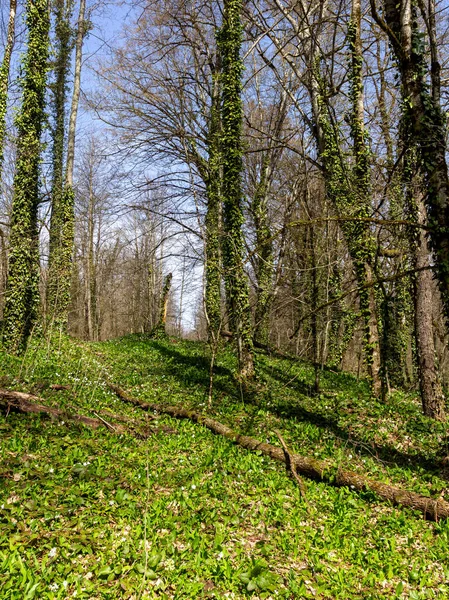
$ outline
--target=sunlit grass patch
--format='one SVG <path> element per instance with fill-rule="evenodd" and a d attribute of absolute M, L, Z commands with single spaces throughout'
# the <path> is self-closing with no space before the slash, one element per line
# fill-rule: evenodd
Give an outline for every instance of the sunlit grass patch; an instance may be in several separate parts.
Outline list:
<path fill-rule="evenodd" d="M 307 505 L 283 467 L 258 453 L 249 453 L 193 423 L 162 417 L 147 422 L 156 432 L 144 439 L 37 416 L 12 414 L 0 416 L 0 598 L 19 600 L 26 598 L 324 598 L 446 598 L 449 594 L 449 524 L 425 522 L 420 514 L 383 504 L 371 493 L 357 494 L 350 490 L 307 480 Z M 211 413 L 214 417 L 249 435 L 278 444 L 274 429 L 279 429 L 293 452 L 322 458 L 412 490 L 434 495 L 446 491 L 444 459 L 447 445 L 446 427 L 421 417 L 415 399 L 398 392 L 385 406 L 369 397 L 367 386 L 347 375 L 328 372 L 322 373 L 323 393 L 319 396 L 308 395 L 314 372 L 308 364 L 260 355 L 258 369 L 265 382 L 264 392 L 250 403 L 241 394 L 234 377 L 236 366 L 232 353 L 225 351 L 218 357 Z M 38 393 L 49 404 L 91 416 L 98 414 L 122 415 L 144 422 L 150 418 L 139 409 L 121 402 L 108 388 L 107 382 L 115 382 L 142 400 L 207 409 L 208 347 L 190 342 L 151 341 L 139 335 L 91 345 L 62 338 L 51 344 L 36 341 L 24 360 L 2 355 L 0 371 L 3 387 Z M 54 391 L 51 384 L 67 385 L 67 390 Z M 157 425 L 170 425 L 169 434 Z"/>

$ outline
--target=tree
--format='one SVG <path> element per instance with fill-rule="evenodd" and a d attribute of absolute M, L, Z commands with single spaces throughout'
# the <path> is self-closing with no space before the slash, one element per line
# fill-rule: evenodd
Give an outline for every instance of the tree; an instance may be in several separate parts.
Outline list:
<path fill-rule="evenodd" d="M 3 340 L 13 352 L 24 348 L 38 317 L 39 289 L 38 207 L 39 203 L 39 168 L 41 149 L 41 134 L 44 116 L 49 46 L 49 14 L 47 0 L 27 0 L 26 9 L 26 19 L 28 30 L 28 48 L 23 60 L 22 103 L 16 122 L 18 132 L 16 173 L 14 179 L 14 195 L 11 220 L 10 251 L 4 317 Z"/>
<path fill-rule="evenodd" d="M 446 122 L 440 103 L 439 79 L 440 67 L 438 60 L 434 29 L 435 17 L 433 1 L 429 3 L 427 11 L 423 3 L 416 4 L 413 0 L 404 0 L 398 3 L 393 0 L 385 0 L 382 5 L 383 17 L 379 15 L 375 1 L 370 0 L 373 16 L 381 28 L 387 35 L 396 59 L 401 81 L 402 113 L 402 125 L 404 138 L 410 146 L 415 146 L 418 154 L 418 166 L 422 175 L 426 191 L 424 198 L 427 207 L 430 243 L 437 259 L 437 272 L 446 318 L 449 319 L 449 182 L 446 158 Z M 425 34 L 419 30 L 418 4 L 429 34 L 432 62 L 430 69 L 431 81 L 430 89 L 426 79 L 429 72 L 424 43 Z"/>
<path fill-rule="evenodd" d="M 223 262 L 230 323 L 236 338 L 240 375 L 243 380 L 251 380 L 254 376 L 254 367 L 251 319 L 248 285 L 243 264 L 244 241 L 242 229 L 243 220 L 242 207 L 242 189 L 241 185 L 242 169 L 242 106 L 241 91 L 242 61 L 240 55 L 242 40 L 241 14 L 242 6 L 241 0 L 224 0 L 223 24 L 218 36 L 218 44 L 223 62 L 222 81 L 223 171 L 223 219 L 224 223 L 223 246 Z"/>
<path fill-rule="evenodd" d="M 66 81 L 69 65 L 72 37 L 69 19 L 72 10 L 73 0 L 57 0 L 57 35 L 59 46 L 55 95 L 55 121 L 53 162 L 52 216 L 50 230 L 50 244 L 48 298 L 47 305 L 53 320 L 66 328 L 70 298 L 70 290 L 72 278 L 72 262 L 74 243 L 74 198 L 73 179 L 75 152 L 76 123 L 80 97 L 83 45 L 84 39 L 89 29 L 86 19 L 86 0 L 80 0 L 79 12 L 75 44 L 75 67 L 72 99 L 67 136 L 67 156 L 65 178 L 63 174 L 63 163 L 65 136 Z"/>
<path fill-rule="evenodd" d="M 402 111 L 400 129 L 401 149 L 404 159 L 404 179 L 407 190 L 409 215 L 420 226 L 426 226 L 425 207 L 427 203 L 431 243 L 436 254 L 438 276 L 447 317 L 449 304 L 449 246 L 447 242 L 447 234 L 449 222 L 449 182 L 445 155 L 446 147 L 444 118 L 440 106 L 440 92 L 439 65 L 434 32 L 434 6 L 429 2 L 429 12 L 421 5 L 422 15 L 430 33 L 432 62 L 431 71 L 431 91 L 426 81 L 427 68 L 423 38 L 418 26 L 418 7 L 410 0 L 397 4 L 388 0 L 383 5 L 383 19 L 379 16 L 375 4 L 371 4 L 375 20 L 387 34 L 397 62 L 401 80 Z M 429 263 L 426 239 L 423 230 L 418 229 L 409 233 L 413 266 L 417 271 L 414 276 L 415 331 L 419 380 L 424 414 L 440 420 L 444 419 L 444 397 L 435 361 L 435 350 L 432 331 L 432 298 L 431 275 L 425 270 Z"/>
<path fill-rule="evenodd" d="M 51 320 L 59 321 L 61 317 L 65 323 L 67 318 L 68 290 L 63 291 L 66 276 L 65 272 L 62 230 L 66 221 L 70 219 L 71 207 L 64 207 L 65 196 L 64 191 L 64 164 L 66 133 L 66 108 L 67 82 L 71 60 L 72 40 L 72 31 L 70 21 L 73 5 L 73 0 L 56 0 L 54 5 L 56 42 L 55 75 L 55 80 L 51 86 L 52 96 L 53 119 L 52 140 L 53 144 L 52 153 L 52 166 L 51 215 L 49 241 L 49 264 L 46 305 L 47 313 Z"/>
<path fill-rule="evenodd" d="M 14 46 L 15 38 L 15 28 L 16 16 L 17 0 L 10 0 L 10 7 L 8 27 L 7 37 L 3 59 L 0 69 L 0 178 L 2 170 L 4 155 L 4 145 L 6 129 L 6 118 L 8 95 L 11 57 Z"/>

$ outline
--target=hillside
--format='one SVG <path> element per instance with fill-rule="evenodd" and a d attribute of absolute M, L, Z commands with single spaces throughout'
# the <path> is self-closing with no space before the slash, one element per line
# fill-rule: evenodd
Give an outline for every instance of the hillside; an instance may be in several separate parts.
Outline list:
<path fill-rule="evenodd" d="M 63 337 L 32 342 L 24 358 L 0 354 L 0 388 L 36 394 L 44 404 L 101 421 L 96 429 L 64 418 L 4 411 L 0 412 L 0 599 L 7 600 L 82 598 L 88 599 L 201 598 L 447 598 L 449 594 L 449 521 L 427 522 L 419 512 L 389 505 L 371 492 L 360 492 L 304 478 L 305 498 L 283 465 L 258 452 L 248 451 L 194 423 L 144 411 L 121 400 L 107 385 L 113 382 L 141 401 L 182 406 L 208 415 L 239 432 L 279 446 L 278 429 L 290 450 L 304 456 L 330 460 L 335 466 L 435 498 L 446 493 L 448 473 L 444 460 L 448 453 L 447 425 L 423 417 L 417 397 L 395 391 L 385 404 L 371 398 L 368 386 L 347 374 L 322 370 L 322 394 L 313 396 L 314 369 L 310 365 L 285 358 L 257 354 L 257 371 L 264 384 L 256 397 L 245 398 L 235 381 L 236 359 L 224 349 L 216 363 L 212 407 L 208 408 L 209 360 L 207 345 L 176 340 L 153 340 L 135 335 L 112 341 L 90 344 Z"/>

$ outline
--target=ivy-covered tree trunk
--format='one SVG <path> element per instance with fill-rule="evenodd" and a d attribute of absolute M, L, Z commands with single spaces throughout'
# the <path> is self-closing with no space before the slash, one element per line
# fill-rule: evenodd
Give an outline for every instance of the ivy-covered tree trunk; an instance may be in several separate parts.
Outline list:
<path fill-rule="evenodd" d="M 432 63 L 430 71 L 432 86 L 430 90 L 427 80 L 429 70 L 426 58 L 426 50 L 423 33 L 419 29 L 417 6 L 414 0 L 384 0 L 382 17 L 378 14 L 375 1 L 371 0 L 372 12 L 379 25 L 387 34 L 395 56 L 400 75 L 402 103 L 402 125 L 405 143 L 416 147 L 418 154 L 418 160 L 426 191 L 425 197 L 428 219 L 430 244 L 436 256 L 437 274 L 446 317 L 449 321 L 449 181 L 446 157 L 446 119 L 439 103 L 439 73 L 440 69 L 434 41 L 430 35 Z M 429 10 L 425 16 L 430 25 L 434 22 L 433 3 L 428 4 Z"/>
<path fill-rule="evenodd" d="M 352 0 L 352 11 L 348 34 L 351 58 L 350 79 L 351 121 L 351 133 L 353 144 L 354 165 L 352 187 L 352 204 L 351 211 L 356 210 L 359 217 L 370 217 L 370 154 L 364 122 L 363 74 L 362 69 L 363 65 L 361 31 L 361 0 Z M 361 311 L 364 325 L 364 343 L 365 359 L 372 382 L 374 394 L 379 395 L 382 385 L 381 378 L 380 341 L 375 293 L 375 288 L 372 286 L 367 289 L 361 290 L 359 297 Z M 375 241 L 370 233 L 369 228 L 365 223 L 347 224 L 348 234 L 348 242 L 358 278 L 359 283 L 365 283 L 370 284 L 373 280 L 373 266 L 375 251 Z"/>
<path fill-rule="evenodd" d="M 16 171 L 14 179 L 14 193 L 11 220 L 10 251 L 4 320 L 3 339 L 5 344 L 12 351 L 23 349 L 37 320 L 39 300 L 39 244 L 38 235 L 39 169 L 41 149 L 41 134 L 44 117 L 45 95 L 48 65 L 49 39 L 49 16 L 47 0 L 28 0 L 26 6 L 26 21 L 28 29 L 28 41 L 27 50 L 23 60 L 22 103 L 16 122 L 18 131 Z"/>
<path fill-rule="evenodd" d="M 369 152 L 364 125 L 362 62 L 360 30 L 361 10 L 359 0 L 354 0 L 349 30 L 350 62 L 351 135 L 353 140 L 354 167 L 352 173 L 348 170 L 346 157 L 342 155 L 339 128 L 332 122 L 326 95 L 326 86 L 320 76 L 318 58 L 314 57 L 314 72 L 310 89 L 312 97 L 312 105 L 316 124 L 315 133 L 323 168 L 327 195 L 342 218 L 341 227 L 354 267 L 355 273 L 360 290 L 359 295 L 360 310 L 363 321 L 364 336 L 363 343 L 365 363 L 372 381 L 373 392 L 377 395 L 381 392 L 379 331 L 374 287 L 369 285 L 374 281 L 373 260 L 375 252 L 375 243 L 365 219 L 370 217 L 370 167 Z M 355 220 L 344 221 L 348 217 Z"/>
<path fill-rule="evenodd" d="M 95 199 L 93 187 L 93 167 L 89 174 L 89 195 L 87 217 L 87 248 L 85 266 L 85 310 L 87 338 L 91 342 L 97 340 L 98 336 L 97 297 L 97 263 L 94 248 L 95 218 Z"/>
<path fill-rule="evenodd" d="M 10 9 L 7 36 L 3 59 L 0 69 L 0 177 L 2 169 L 4 154 L 4 145 L 6 129 L 6 118 L 9 82 L 10 67 L 11 57 L 15 41 L 15 28 L 16 16 L 17 0 L 10 0 Z"/>
<path fill-rule="evenodd" d="M 424 16 L 429 25 L 431 48 L 431 89 L 426 81 L 428 70 L 424 40 L 418 26 L 418 5 L 412 0 L 403 0 L 400 4 L 390 0 L 385 0 L 383 7 L 383 20 L 377 12 L 374 2 L 370 2 L 376 20 L 387 34 L 396 59 L 400 75 L 402 103 L 401 129 L 401 142 L 406 158 L 405 178 L 410 198 L 411 214 L 419 224 L 425 224 L 424 203 L 427 203 L 427 222 L 430 227 L 430 241 L 437 258 L 437 271 L 446 317 L 449 318 L 449 185 L 446 158 L 446 127 L 445 118 L 439 105 L 440 95 L 439 66 L 435 42 L 433 3 L 429 2 Z M 416 273 L 414 278 L 415 306 L 415 331 L 419 380 L 424 414 L 439 420 L 444 419 L 444 398 L 435 361 L 435 349 L 432 335 L 431 284 L 430 272 L 422 271 Z M 411 236 L 412 256 L 414 267 L 419 269 L 430 265 L 423 231 Z M 421 9 L 426 10 L 422 4 Z"/>
<path fill-rule="evenodd" d="M 269 222 L 268 209 L 268 196 L 271 172 L 270 163 L 270 157 L 266 156 L 263 162 L 261 175 L 256 189 L 251 208 L 254 220 L 256 236 L 255 252 L 256 256 L 256 279 L 257 283 L 255 313 L 254 343 L 263 347 L 269 346 L 269 323 L 270 309 L 273 298 L 273 284 L 274 266 L 272 234 Z"/>
<path fill-rule="evenodd" d="M 241 13 L 243 0 L 224 0 L 223 25 L 218 35 L 218 43 L 223 62 L 222 79 L 223 175 L 223 216 L 224 220 L 223 263 L 228 307 L 230 312 L 230 320 L 237 344 L 240 375 L 244 381 L 254 377 L 254 364 L 251 319 L 248 284 L 244 269 L 243 259 L 244 251 L 241 172 L 242 174 L 242 119 L 243 113 L 241 95 L 241 82 L 243 66 L 240 55 L 242 40 Z"/>
<path fill-rule="evenodd" d="M 72 31 L 70 22 L 73 6 L 73 0 L 57 0 L 54 5 L 56 42 L 55 81 L 51 87 L 53 98 L 53 115 L 54 119 L 52 135 L 53 139 L 52 160 L 52 206 L 49 242 L 49 265 L 46 308 L 49 320 L 65 326 L 67 322 L 67 313 L 71 276 L 70 269 L 67 273 L 67 261 L 70 267 L 71 253 L 70 247 L 70 256 L 66 257 L 67 249 L 63 234 L 66 222 L 71 218 L 71 206 L 67 207 L 65 203 L 67 197 L 64 193 L 64 155 L 66 136 L 66 111 L 67 81 L 70 64 L 72 45 Z"/>
<path fill-rule="evenodd" d="M 222 270 L 220 236 L 221 229 L 222 167 L 222 154 L 221 137 L 222 133 L 220 107 L 221 103 L 221 59 L 217 51 L 217 63 L 213 74 L 208 146 L 209 156 L 206 181 L 207 207 L 205 222 L 205 308 L 208 326 L 209 341 L 215 345 L 218 343 L 221 324 L 221 274 Z"/>
<path fill-rule="evenodd" d="M 86 0 L 80 0 L 79 12 L 75 44 L 75 67 L 72 98 L 67 135 L 67 153 L 65 177 L 59 193 L 56 187 L 56 210 L 54 222 L 52 214 L 53 236 L 50 247 L 49 298 L 50 305 L 53 310 L 53 319 L 63 327 L 67 325 L 72 277 L 74 237 L 74 204 L 75 198 L 73 186 L 73 179 L 75 151 L 76 123 L 80 97 L 83 43 L 88 30 L 86 22 Z M 63 78 L 64 64 L 61 60 L 61 71 L 57 73 Z M 73 5 L 71 0 L 66 0 L 67 9 Z M 68 34 L 64 25 L 63 30 Z M 60 149 L 57 156 L 61 156 Z"/>
<path fill-rule="evenodd" d="M 329 366 L 340 368 L 345 352 L 353 337 L 355 328 L 357 323 L 357 315 L 355 310 L 346 306 L 342 300 L 337 300 L 342 295 L 342 272 L 336 259 L 333 264 L 329 280 L 329 299 L 336 301 L 331 306 L 330 317 L 331 319 L 329 337 L 329 347 L 327 359 Z"/>

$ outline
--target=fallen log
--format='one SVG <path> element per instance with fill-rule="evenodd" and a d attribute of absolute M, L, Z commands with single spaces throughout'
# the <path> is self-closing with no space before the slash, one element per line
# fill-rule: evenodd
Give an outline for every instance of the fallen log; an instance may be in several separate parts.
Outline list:
<path fill-rule="evenodd" d="M 94 413 L 98 418 L 93 418 L 78 414 L 68 413 L 64 410 L 42 404 L 42 399 L 35 395 L 21 392 L 0 389 L 0 409 L 5 409 L 7 416 L 11 410 L 26 414 L 32 413 L 37 414 L 41 413 L 53 418 L 63 419 L 65 422 L 69 421 L 81 423 L 92 428 L 104 427 L 109 430 L 117 434 L 127 434 L 141 440 L 147 439 L 150 435 L 162 432 L 169 434 L 176 434 L 177 432 L 170 427 L 162 426 L 156 428 L 152 428 L 142 423 L 137 423 L 129 418 L 111 413 L 107 415 L 115 420 L 127 423 L 127 427 L 116 423 L 113 425 L 107 421 L 99 413 Z"/>
<path fill-rule="evenodd" d="M 318 460 L 289 452 L 291 465 L 298 473 L 311 479 L 325 482 L 340 487 L 347 487 L 353 490 L 363 492 L 369 491 L 373 492 L 383 500 L 390 502 L 394 505 L 404 506 L 422 512 L 425 518 L 436 521 L 440 518 L 449 518 L 449 503 L 440 498 L 435 499 L 388 484 L 370 479 L 364 475 L 351 471 L 347 471 L 335 466 L 330 461 Z M 144 402 L 132 397 L 116 385 L 109 385 L 119 398 L 143 409 L 169 415 L 175 418 L 188 419 L 205 427 L 217 434 L 224 436 L 232 442 L 246 449 L 253 451 L 258 451 L 280 462 L 286 462 L 286 454 L 282 448 L 238 433 L 220 422 L 191 410 L 176 407 Z"/>

